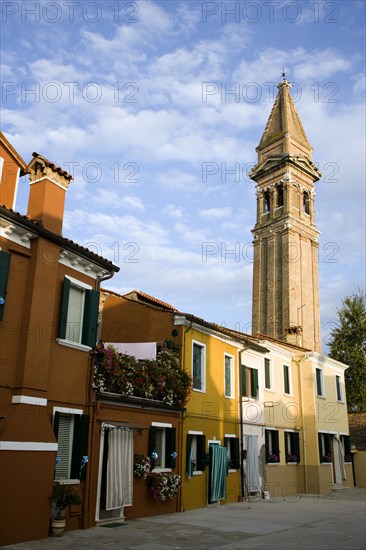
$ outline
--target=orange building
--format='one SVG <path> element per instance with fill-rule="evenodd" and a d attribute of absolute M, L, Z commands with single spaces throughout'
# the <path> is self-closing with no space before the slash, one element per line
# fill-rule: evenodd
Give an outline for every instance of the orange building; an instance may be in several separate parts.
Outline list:
<path fill-rule="evenodd" d="M 109 261 L 64 237 L 62 231 L 66 192 L 72 177 L 58 166 L 35 152 L 28 166 L 1 132 L 0 137 L 0 171 L 1 175 L 0 198 L 0 339 L 1 343 L 0 414 L 0 455 L 1 489 L 0 512 L 1 524 L 0 545 L 48 537 L 51 506 L 50 499 L 54 479 L 74 486 L 85 498 L 86 488 L 82 478 L 86 468 L 81 468 L 82 457 L 87 455 L 91 429 L 88 414 L 89 386 L 91 365 L 89 352 L 95 346 L 97 335 L 99 287 L 101 281 L 112 277 L 119 269 Z M 30 190 L 27 215 L 22 215 L 14 211 L 19 176 L 29 174 Z M 81 507 L 71 507 L 66 529 L 81 528 L 83 521 Z"/>

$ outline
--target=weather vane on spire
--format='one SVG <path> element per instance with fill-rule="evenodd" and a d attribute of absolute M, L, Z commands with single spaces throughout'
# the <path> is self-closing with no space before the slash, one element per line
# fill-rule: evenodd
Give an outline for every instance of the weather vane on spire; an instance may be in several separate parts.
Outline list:
<path fill-rule="evenodd" d="M 286 81 L 286 75 L 284 67 L 283 70 L 281 74 L 281 75 L 283 79 L 283 81 Z"/>

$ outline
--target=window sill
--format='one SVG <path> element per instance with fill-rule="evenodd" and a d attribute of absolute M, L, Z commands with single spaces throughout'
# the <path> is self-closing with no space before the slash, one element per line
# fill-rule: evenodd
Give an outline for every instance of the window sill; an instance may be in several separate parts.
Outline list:
<path fill-rule="evenodd" d="M 325 395 L 318 395 L 317 393 L 316 397 L 324 400 L 326 399 Z"/>
<path fill-rule="evenodd" d="M 297 466 L 298 464 L 298 462 L 288 462 L 285 464 L 290 465 Z"/>
<path fill-rule="evenodd" d="M 267 392 L 275 393 L 275 390 L 272 388 L 266 388 L 265 386 L 264 390 Z"/>
<path fill-rule="evenodd" d="M 56 479 L 52 482 L 55 484 L 66 485 L 80 485 L 80 480 L 78 479 Z"/>
<path fill-rule="evenodd" d="M 341 404 L 345 404 L 345 401 L 341 400 L 337 400 L 337 403 Z"/>
<path fill-rule="evenodd" d="M 270 462 L 272 463 L 266 463 L 267 466 L 276 466 L 280 465 L 280 462 L 274 463 Z"/>
<path fill-rule="evenodd" d="M 236 469 L 229 469 L 228 471 L 229 475 L 231 473 L 236 473 L 239 471 Z"/>
<path fill-rule="evenodd" d="M 162 468 L 156 468 L 152 470 L 151 469 L 151 473 L 165 473 L 172 472 L 172 469 L 170 468 L 160 467 Z"/>
<path fill-rule="evenodd" d="M 235 396 L 224 395 L 226 396 L 223 396 L 227 399 L 229 399 L 234 400 L 235 398 Z"/>
<path fill-rule="evenodd" d="M 92 348 L 91 347 L 64 339 L 56 338 L 56 342 L 61 345 L 67 347 L 81 351 L 90 352 Z"/>
<path fill-rule="evenodd" d="M 323 465 L 330 466 L 332 465 L 332 462 L 323 462 L 319 463 L 323 466 Z"/>
<path fill-rule="evenodd" d="M 201 393 L 206 393 L 206 390 L 204 389 L 193 388 L 192 387 L 193 391 Z"/>
<path fill-rule="evenodd" d="M 195 471 L 191 473 L 193 474 L 191 475 L 195 476 L 199 476 L 203 475 L 203 471 Z"/>

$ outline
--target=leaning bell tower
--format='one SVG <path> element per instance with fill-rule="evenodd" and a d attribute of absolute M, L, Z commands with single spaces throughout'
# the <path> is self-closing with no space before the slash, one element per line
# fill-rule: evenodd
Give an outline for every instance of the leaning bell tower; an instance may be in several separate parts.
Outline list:
<path fill-rule="evenodd" d="M 278 94 L 276 98 L 261 140 L 257 148 L 258 160 L 249 175 L 256 183 L 257 211 L 256 223 L 253 230 L 254 243 L 252 334 L 258 333 L 321 352 L 318 270 L 318 232 L 314 218 L 314 184 L 322 176 L 311 159 L 312 151 L 290 93 L 291 84 L 283 76 L 283 81 L 278 84 Z"/>

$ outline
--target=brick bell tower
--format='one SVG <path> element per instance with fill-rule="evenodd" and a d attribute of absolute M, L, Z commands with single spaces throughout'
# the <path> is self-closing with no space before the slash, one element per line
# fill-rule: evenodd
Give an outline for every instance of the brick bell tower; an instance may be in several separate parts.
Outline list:
<path fill-rule="evenodd" d="M 290 93 L 291 84 L 287 81 L 283 72 L 283 81 L 278 84 L 279 90 L 257 151 L 259 159 L 249 175 L 256 182 L 257 212 L 256 224 L 253 230 L 254 244 L 252 334 L 259 333 L 308 348 L 315 351 L 321 352 L 318 270 L 318 234 L 314 218 L 314 183 L 321 178 L 321 174 L 311 159 L 312 151 Z"/>

